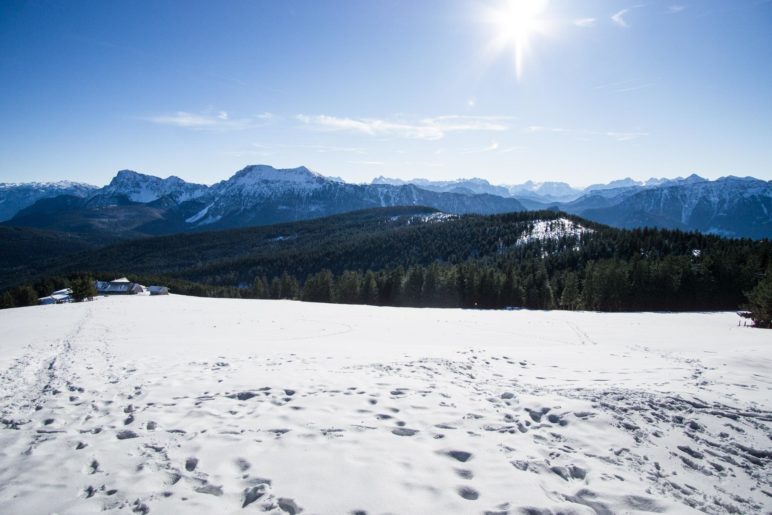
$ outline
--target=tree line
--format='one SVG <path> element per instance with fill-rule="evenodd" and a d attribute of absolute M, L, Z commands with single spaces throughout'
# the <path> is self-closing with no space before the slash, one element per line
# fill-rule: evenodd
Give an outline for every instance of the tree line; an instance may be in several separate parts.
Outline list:
<path fill-rule="evenodd" d="M 257 277 L 251 287 L 239 289 L 240 297 L 268 299 L 292 299 L 316 302 L 421 307 L 453 307 L 491 309 L 514 308 L 614 311 L 666 310 L 681 311 L 735 309 L 746 301 L 746 291 L 736 290 L 733 284 L 720 284 L 704 265 L 687 259 L 668 258 L 655 262 L 636 260 L 632 262 L 613 260 L 590 261 L 579 270 L 563 270 L 550 272 L 544 262 L 502 266 L 473 262 L 456 265 L 435 262 L 428 266 L 397 267 L 379 271 L 345 271 L 336 275 L 327 268 L 309 275 L 303 280 L 287 273 L 269 279 L 265 276 Z"/>
<path fill-rule="evenodd" d="M 214 297 L 295 299 L 319 302 L 354 303 L 389 306 L 450 307 L 491 309 L 512 308 L 624 311 L 656 310 L 661 311 L 728 310 L 755 306 L 753 312 L 763 312 L 765 271 L 772 265 L 772 244 L 769 240 L 728 239 L 704 234 L 646 228 L 631 230 L 613 229 L 560 213 L 538 212 L 485 216 L 469 215 L 438 223 L 424 223 L 415 211 L 403 209 L 371 210 L 327 219 L 270 227 L 139 240 L 105 248 L 87 255 L 69 268 L 79 267 L 79 273 L 105 278 L 125 275 L 141 284 L 165 284 L 175 293 Z M 75 271 L 56 282 L 48 278 L 4 292 L 2 305 L 23 305 L 62 286 Z M 522 238 L 544 221 L 559 227 L 566 220 L 586 229 L 583 234 L 570 233 L 539 239 Z"/>

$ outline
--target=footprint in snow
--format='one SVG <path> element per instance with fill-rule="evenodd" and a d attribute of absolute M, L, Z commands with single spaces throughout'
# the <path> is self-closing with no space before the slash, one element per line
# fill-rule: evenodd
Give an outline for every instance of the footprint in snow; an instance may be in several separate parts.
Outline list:
<path fill-rule="evenodd" d="M 472 488 L 464 486 L 457 489 L 458 494 L 463 498 L 467 500 L 477 500 L 479 497 L 479 492 Z"/>

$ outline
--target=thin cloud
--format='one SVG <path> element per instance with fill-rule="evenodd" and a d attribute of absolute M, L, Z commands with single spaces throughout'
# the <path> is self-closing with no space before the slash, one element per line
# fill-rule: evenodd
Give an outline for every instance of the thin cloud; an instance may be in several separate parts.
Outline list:
<path fill-rule="evenodd" d="M 490 144 L 483 147 L 470 148 L 461 152 L 464 154 L 473 154 L 494 152 L 499 150 L 500 146 L 499 142 L 493 140 Z"/>
<path fill-rule="evenodd" d="M 573 20 L 573 24 L 578 27 L 584 28 L 588 28 L 594 26 L 596 21 L 596 18 L 586 17 L 584 18 L 580 18 Z"/>
<path fill-rule="evenodd" d="M 642 5 L 637 5 L 622 9 L 611 16 L 611 21 L 618 26 L 622 28 L 629 28 L 629 24 L 625 18 L 626 15 L 633 9 L 642 7 Z"/>
<path fill-rule="evenodd" d="M 592 87 L 596 90 L 603 90 L 615 93 L 625 93 L 645 89 L 652 87 L 652 83 L 645 82 L 641 79 L 630 79 L 616 82 L 600 84 Z"/>
<path fill-rule="evenodd" d="M 481 147 L 469 148 L 461 151 L 461 154 L 482 154 L 486 153 L 501 154 L 506 154 L 518 150 L 524 150 L 526 147 L 520 145 L 505 147 L 501 146 L 499 142 L 494 140 L 488 145 Z M 442 152 L 435 152 L 438 154 Z"/>
<path fill-rule="evenodd" d="M 609 131 L 604 134 L 620 142 L 630 141 L 644 137 L 648 136 L 648 133 L 638 132 L 619 132 Z"/>
<path fill-rule="evenodd" d="M 256 142 L 251 145 L 256 148 L 270 150 L 309 150 L 321 153 L 347 153 L 351 154 L 364 155 L 367 153 L 364 148 L 358 147 L 351 147 L 330 145 L 318 144 L 297 144 L 275 143 L 270 144 L 258 143 Z"/>
<path fill-rule="evenodd" d="M 320 130 L 353 132 L 372 136 L 427 140 L 438 140 L 444 138 L 448 133 L 459 132 L 486 131 L 492 132 L 505 131 L 509 129 L 507 122 L 511 118 L 505 117 L 485 117 L 454 115 L 449 115 L 412 120 L 390 120 L 371 118 L 345 118 L 327 115 L 318 115 L 312 116 L 301 114 L 295 118 L 305 125 Z"/>
<path fill-rule="evenodd" d="M 602 132 L 584 129 L 569 129 L 557 127 L 549 127 L 534 125 L 524 128 L 527 133 L 560 134 L 575 136 L 584 140 L 592 136 L 603 136 L 608 137 L 620 142 L 630 141 L 650 135 L 646 132 L 620 131 L 608 131 Z"/>
<path fill-rule="evenodd" d="M 593 89 L 600 90 L 604 89 L 608 89 L 627 86 L 628 85 L 636 83 L 638 79 L 629 79 L 631 80 L 626 80 L 600 84 L 592 87 Z"/>
<path fill-rule="evenodd" d="M 241 130 L 252 128 L 260 125 L 260 122 L 264 122 L 274 116 L 270 113 L 264 113 L 253 118 L 234 119 L 230 117 L 229 113 L 225 111 L 218 111 L 215 113 L 194 113 L 183 111 L 179 111 L 169 114 L 164 114 L 142 118 L 146 121 L 156 124 L 194 130 L 207 130 L 218 131 Z"/>
<path fill-rule="evenodd" d="M 646 89 L 652 86 L 652 85 L 648 83 L 643 83 L 645 84 L 640 84 L 632 86 L 630 86 L 618 89 L 615 90 L 616 93 L 623 93 L 636 91 Z"/>
<path fill-rule="evenodd" d="M 369 166 L 384 166 L 386 163 L 382 161 L 350 161 L 351 164 Z"/>
<path fill-rule="evenodd" d="M 569 132 L 568 129 L 557 127 L 548 127 L 537 125 L 531 125 L 526 128 L 526 132 L 533 133 L 562 133 Z"/>
<path fill-rule="evenodd" d="M 668 13 L 673 14 L 677 14 L 682 12 L 688 8 L 684 5 L 678 4 L 673 4 L 675 5 L 670 5 L 667 10 Z"/>

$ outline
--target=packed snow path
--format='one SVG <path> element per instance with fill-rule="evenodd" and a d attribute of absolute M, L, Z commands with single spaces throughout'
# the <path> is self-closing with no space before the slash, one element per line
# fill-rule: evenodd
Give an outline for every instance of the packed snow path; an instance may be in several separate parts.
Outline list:
<path fill-rule="evenodd" d="M 0 310 L 0 514 L 78 514 L 112 510 L 124 513 L 428 514 L 447 513 L 766 513 L 772 511 L 771 437 L 772 332 L 737 326 L 735 314 L 614 314 L 514 311 L 509 312 L 383 308 L 268 301 L 205 299 L 174 296 L 109 298 L 90 303 Z"/>

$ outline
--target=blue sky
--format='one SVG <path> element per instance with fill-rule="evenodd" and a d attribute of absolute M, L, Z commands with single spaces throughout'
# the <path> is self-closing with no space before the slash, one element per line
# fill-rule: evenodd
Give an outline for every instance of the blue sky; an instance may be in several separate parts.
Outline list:
<path fill-rule="evenodd" d="M 480 176 L 495 183 L 558 180 L 580 186 L 628 176 L 639 179 L 696 173 L 712 178 L 730 174 L 772 178 L 772 0 L 336 0 L 324 1 L 268 0 L 130 2 L 3 0 L 0 13 L 0 182 L 71 179 L 102 185 L 122 168 L 205 183 L 220 181 L 249 163 L 264 163 L 283 168 L 304 165 L 321 173 L 363 183 L 377 176 L 442 179 Z"/>

